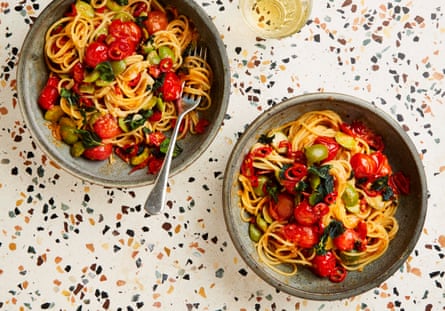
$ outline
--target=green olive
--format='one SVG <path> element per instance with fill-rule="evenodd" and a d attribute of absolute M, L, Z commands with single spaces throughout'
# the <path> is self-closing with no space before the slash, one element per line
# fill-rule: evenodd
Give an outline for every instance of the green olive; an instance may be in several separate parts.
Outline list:
<path fill-rule="evenodd" d="M 158 48 L 159 57 L 162 59 L 169 57 L 170 58 L 174 61 L 175 59 L 175 55 L 172 49 L 166 46 L 162 46 Z"/>
<path fill-rule="evenodd" d="M 260 239 L 262 235 L 262 231 L 258 228 L 256 224 L 252 223 L 250 223 L 249 226 L 248 231 L 249 229 L 249 235 L 250 239 L 254 242 L 258 242 Z"/>
<path fill-rule="evenodd" d="M 117 76 L 123 72 L 126 68 L 126 64 L 124 60 L 121 60 L 117 61 L 111 61 L 110 64 L 112 69 L 115 76 Z"/>
<path fill-rule="evenodd" d="M 268 177 L 264 175 L 260 175 L 259 177 L 258 175 L 258 185 L 254 187 L 253 188 L 254 193 L 258 196 L 262 196 L 261 197 L 265 196 L 264 189 L 265 184 L 267 183 L 269 179 Z"/>
<path fill-rule="evenodd" d="M 74 127 L 69 126 L 65 125 L 62 125 L 60 128 L 60 133 L 63 141 L 68 144 L 71 145 L 75 143 L 79 140 L 79 137 L 76 131 L 78 130 Z"/>
<path fill-rule="evenodd" d="M 45 112 L 44 119 L 48 121 L 54 122 L 58 122 L 59 119 L 64 115 L 64 111 L 62 109 L 60 105 L 55 105 L 49 109 Z"/>
<path fill-rule="evenodd" d="M 349 207 L 355 206 L 358 204 L 359 198 L 358 192 L 356 191 L 355 187 L 350 184 L 347 184 L 344 191 L 342 195 L 342 199 L 346 206 Z"/>
<path fill-rule="evenodd" d="M 306 158 L 309 164 L 319 163 L 328 157 L 328 149 L 325 145 L 321 144 L 314 144 L 305 149 L 305 154 Z"/>
<path fill-rule="evenodd" d="M 265 219 L 261 216 L 261 213 L 259 213 L 256 218 L 256 223 L 259 229 L 263 232 L 265 232 L 267 230 L 268 224 Z"/>
<path fill-rule="evenodd" d="M 85 148 L 82 142 L 80 141 L 78 141 L 72 145 L 70 149 L 70 153 L 73 157 L 77 158 L 81 156 L 85 150 Z"/>
<path fill-rule="evenodd" d="M 62 126 L 76 127 L 76 125 L 75 121 L 70 118 L 71 117 L 66 116 L 59 118 L 59 124 L 62 128 Z"/>

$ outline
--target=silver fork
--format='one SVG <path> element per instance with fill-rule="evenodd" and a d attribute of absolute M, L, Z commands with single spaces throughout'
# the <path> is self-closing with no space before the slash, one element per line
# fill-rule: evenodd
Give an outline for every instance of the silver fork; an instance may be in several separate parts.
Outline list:
<path fill-rule="evenodd" d="M 182 104 L 182 111 L 179 112 L 176 123 L 171 135 L 167 153 L 166 153 L 163 164 L 159 172 L 152 189 L 146 200 L 144 207 L 147 212 L 152 215 L 159 214 L 164 209 L 166 202 L 166 191 L 170 168 L 172 160 L 172 157 L 181 123 L 186 114 L 195 109 L 200 104 L 202 97 L 198 95 L 183 93 L 180 100 L 180 104 Z M 205 60 L 207 56 L 207 52 L 206 48 L 196 48 L 190 55 L 198 56 Z"/>

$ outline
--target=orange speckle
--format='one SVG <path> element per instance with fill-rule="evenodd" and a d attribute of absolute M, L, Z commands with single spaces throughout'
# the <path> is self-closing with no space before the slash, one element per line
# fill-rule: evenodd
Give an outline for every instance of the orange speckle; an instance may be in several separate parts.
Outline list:
<path fill-rule="evenodd" d="M 267 81 L 267 77 L 264 75 L 260 75 L 260 79 L 261 83 L 266 83 Z"/>
<path fill-rule="evenodd" d="M 161 308 L 162 304 L 161 306 L 161 302 L 154 302 L 153 305 L 153 307 L 160 308 Z"/>
<path fill-rule="evenodd" d="M 91 225 L 95 225 L 95 220 L 91 218 L 88 219 L 88 220 Z"/>
<path fill-rule="evenodd" d="M 22 284 L 22 287 L 23 289 L 27 289 L 29 283 L 27 283 L 29 282 L 25 280 Z"/>
<path fill-rule="evenodd" d="M 92 252 L 96 251 L 95 250 L 94 244 L 90 243 L 88 243 L 87 245 L 86 243 L 86 248 Z"/>
<path fill-rule="evenodd" d="M 16 245 L 14 242 L 12 242 L 9 244 L 9 248 L 11 251 L 15 251 L 17 246 Z"/>
<path fill-rule="evenodd" d="M 171 252 L 171 250 L 169 248 L 165 247 L 164 246 L 164 250 L 167 256 L 170 256 Z"/>
<path fill-rule="evenodd" d="M 60 286 L 62 283 L 60 280 L 56 279 L 54 281 L 53 279 L 53 283 L 57 286 Z"/>
<path fill-rule="evenodd" d="M 0 107 L 0 114 L 4 115 L 8 114 L 8 109 L 5 107 Z"/>
<path fill-rule="evenodd" d="M 62 257 L 58 256 L 56 256 L 54 260 L 54 262 L 58 264 L 59 263 L 62 261 Z"/>
<path fill-rule="evenodd" d="M 442 248 L 445 247 L 445 235 L 441 235 L 440 237 L 439 235 L 438 241 Z"/>
<path fill-rule="evenodd" d="M 119 213 L 116 215 L 116 219 L 119 220 L 123 219 L 122 218 L 122 214 L 120 213 Z"/>
<path fill-rule="evenodd" d="M 432 76 L 433 79 L 436 80 L 441 80 L 445 77 L 444 76 L 442 73 L 438 72 L 434 72 Z"/>
<path fill-rule="evenodd" d="M 167 291 L 168 294 L 171 294 L 174 290 L 174 286 L 170 286 Z"/>
<path fill-rule="evenodd" d="M 123 286 L 127 283 L 123 280 L 118 280 L 116 283 L 117 286 Z"/>
<path fill-rule="evenodd" d="M 100 281 L 102 282 L 107 281 L 107 277 L 105 275 L 101 275 L 100 277 Z"/>
<path fill-rule="evenodd" d="M 181 228 L 181 225 L 177 225 L 175 228 L 174 232 L 176 233 L 176 234 L 180 232 Z"/>
<path fill-rule="evenodd" d="M 199 295 L 203 297 L 204 298 L 206 298 L 206 293 L 204 288 L 202 287 L 200 287 L 199 292 L 198 290 Z"/>
<path fill-rule="evenodd" d="M 16 201 L 16 206 L 21 206 L 23 204 L 24 200 L 22 199 L 20 199 Z"/>

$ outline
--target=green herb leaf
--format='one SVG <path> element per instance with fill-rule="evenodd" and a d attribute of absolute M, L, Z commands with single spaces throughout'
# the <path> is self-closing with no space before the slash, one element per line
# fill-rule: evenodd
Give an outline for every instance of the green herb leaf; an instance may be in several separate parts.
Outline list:
<path fill-rule="evenodd" d="M 337 220 L 332 220 L 324 230 L 320 240 L 315 247 L 315 250 L 318 255 L 322 255 L 326 253 L 326 244 L 328 237 L 334 238 L 340 235 L 344 232 L 344 228 L 343 223 Z"/>
<path fill-rule="evenodd" d="M 170 141 L 170 138 L 167 138 L 163 140 L 160 145 L 160 151 L 165 154 L 167 153 Z M 183 150 L 178 144 L 175 144 L 173 154 L 173 158 L 178 156 Z"/>
<path fill-rule="evenodd" d="M 81 138 L 83 145 L 87 148 L 98 146 L 101 144 L 102 140 L 96 133 L 85 130 L 79 129 L 75 131 L 81 136 Z"/>
<path fill-rule="evenodd" d="M 94 68 L 99 71 L 100 75 L 100 79 L 107 82 L 112 82 L 115 78 L 115 77 L 112 66 L 110 62 L 107 61 L 105 62 L 100 63 Z"/>
<path fill-rule="evenodd" d="M 259 137 L 258 141 L 259 143 L 266 144 L 271 144 L 275 136 L 276 135 L 273 135 L 270 137 L 264 134 L 263 134 Z"/>
<path fill-rule="evenodd" d="M 78 101 L 78 95 L 70 90 L 66 89 L 67 88 L 62 88 L 61 91 L 61 97 L 65 98 L 71 106 L 73 106 L 77 105 Z"/>

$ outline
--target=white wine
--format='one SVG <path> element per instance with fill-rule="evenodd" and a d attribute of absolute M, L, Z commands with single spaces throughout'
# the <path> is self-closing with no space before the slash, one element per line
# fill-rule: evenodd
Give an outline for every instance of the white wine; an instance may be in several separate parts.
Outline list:
<path fill-rule="evenodd" d="M 311 8 L 311 1 L 305 0 L 240 0 L 240 7 L 246 21 L 250 27 L 260 35 L 267 37 L 283 37 L 299 31 L 306 21 L 309 16 Z"/>

